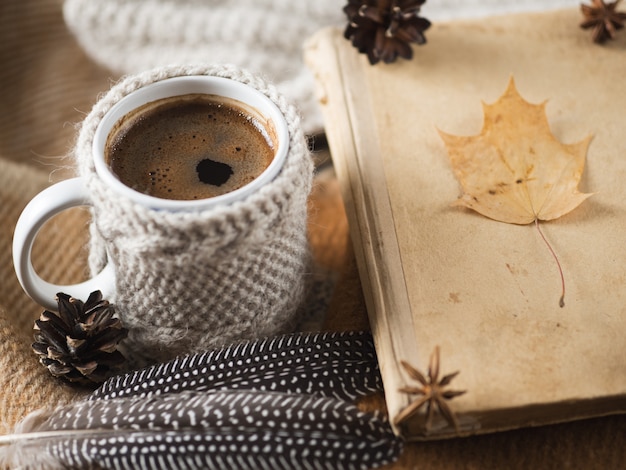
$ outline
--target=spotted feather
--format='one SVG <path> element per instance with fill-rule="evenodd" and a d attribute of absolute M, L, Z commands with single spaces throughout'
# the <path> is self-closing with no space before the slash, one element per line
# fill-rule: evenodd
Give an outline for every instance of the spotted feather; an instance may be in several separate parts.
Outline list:
<path fill-rule="evenodd" d="M 248 469 L 358 469 L 373 468 L 394 461 L 402 450 L 402 441 L 393 434 L 387 420 L 379 416 L 361 412 L 353 405 L 336 398 L 264 391 L 234 390 L 210 392 L 187 391 L 179 393 L 85 401 L 59 408 L 39 424 L 18 434 L 1 438 L 21 448 L 21 452 L 5 453 L 4 463 L 11 468 L 130 469 L 186 470 L 227 468 Z M 23 454 L 31 459 L 24 466 L 9 457 Z M 43 461 L 47 467 L 38 467 Z"/>
<path fill-rule="evenodd" d="M 267 339 L 241 342 L 224 348 L 177 358 L 169 362 L 149 367 L 110 379 L 91 394 L 90 399 L 105 399 L 138 396 L 143 397 L 155 394 L 176 393 L 187 390 L 205 391 L 210 390 L 244 389 L 290 393 L 317 394 L 351 401 L 358 397 L 383 389 L 371 334 L 366 332 L 349 332 L 345 333 L 298 333 Z"/>

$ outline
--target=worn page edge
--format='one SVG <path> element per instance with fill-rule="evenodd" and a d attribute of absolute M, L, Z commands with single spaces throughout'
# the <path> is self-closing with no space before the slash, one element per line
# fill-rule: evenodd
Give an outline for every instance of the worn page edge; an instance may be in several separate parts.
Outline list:
<path fill-rule="evenodd" d="M 314 71 L 338 86 L 326 86 L 322 92 L 322 111 L 327 124 L 326 131 L 331 149 L 342 149 L 332 155 L 342 189 L 350 226 L 356 229 L 351 231 L 358 269 L 362 279 L 369 319 L 377 349 L 389 416 L 396 433 L 402 433 L 393 423 L 393 417 L 411 402 L 410 397 L 396 391 L 405 384 L 399 361 L 419 362 L 414 326 L 387 187 L 376 127 L 376 118 L 371 108 L 366 80 L 354 80 L 363 75 L 357 73 L 350 77 L 350 86 L 346 86 L 346 74 L 368 65 L 363 56 L 350 49 L 337 47 L 337 41 L 346 41 L 336 28 L 329 28 L 316 34 L 308 43 L 306 50 L 308 64 Z M 378 234 L 378 240 L 371 235 Z"/>

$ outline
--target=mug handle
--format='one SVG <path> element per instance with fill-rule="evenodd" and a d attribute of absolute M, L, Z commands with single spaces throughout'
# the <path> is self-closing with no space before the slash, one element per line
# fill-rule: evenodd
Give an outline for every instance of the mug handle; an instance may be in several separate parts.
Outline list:
<path fill-rule="evenodd" d="M 110 260 L 102 271 L 92 278 L 82 283 L 71 285 L 56 285 L 43 280 L 36 272 L 32 264 L 31 255 L 34 242 L 39 231 L 45 223 L 55 215 L 67 209 L 78 206 L 91 205 L 86 187 L 82 178 L 78 177 L 62 181 L 51 186 L 41 192 L 30 201 L 21 214 L 16 226 L 13 239 L 13 259 L 15 272 L 22 287 L 31 298 L 45 308 L 56 311 L 58 307 L 56 300 L 56 295 L 62 292 L 85 301 L 91 292 L 98 290 L 102 291 L 104 298 L 111 298 L 115 292 L 115 275 Z"/>

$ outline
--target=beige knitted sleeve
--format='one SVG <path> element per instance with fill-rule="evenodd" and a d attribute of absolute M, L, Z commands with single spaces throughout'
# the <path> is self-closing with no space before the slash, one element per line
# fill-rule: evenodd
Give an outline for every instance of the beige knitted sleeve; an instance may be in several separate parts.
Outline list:
<path fill-rule="evenodd" d="M 257 338 L 291 331 L 299 321 L 299 308 L 302 303 L 310 270 L 310 254 L 306 234 L 307 200 L 312 184 L 313 164 L 298 114 L 293 105 L 271 84 L 251 73 L 233 66 L 197 64 L 161 67 L 126 77 L 102 97 L 83 122 L 74 152 L 77 167 L 88 188 L 94 214 L 90 243 L 90 266 L 95 273 L 102 266 L 103 247 L 116 272 L 116 295 L 112 298 L 122 321 L 129 330 L 128 338 L 120 344 L 127 357 L 136 365 L 166 360 L 178 355 L 223 345 L 236 340 Z M 103 115 L 121 99 L 140 87 L 173 77 L 192 75 L 207 75 L 231 79 L 248 85 L 267 96 L 278 108 L 285 118 L 289 134 L 288 156 L 279 174 L 259 190 L 235 203 L 195 212 L 175 212 L 161 211 L 142 206 L 115 192 L 102 180 L 95 169 L 91 153 L 94 133 Z"/>

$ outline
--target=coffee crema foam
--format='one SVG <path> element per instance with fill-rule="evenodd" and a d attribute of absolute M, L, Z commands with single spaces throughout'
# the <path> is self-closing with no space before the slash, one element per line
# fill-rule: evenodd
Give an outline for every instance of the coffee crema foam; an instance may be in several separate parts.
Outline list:
<path fill-rule="evenodd" d="M 210 198 L 231 192 L 242 187 L 257 178 L 269 165 L 274 158 L 275 148 L 273 131 L 254 111 L 246 109 L 242 103 L 211 95 L 191 94 L 162 99 L 143 106 L 123 117 L 114 127 L 107 140 L 105 159 L 114 174 L 126 185 L 145 194 L 163 199 L 192 200 Z"/>

